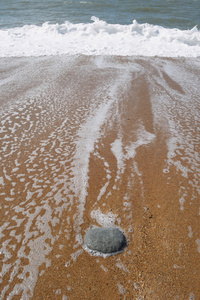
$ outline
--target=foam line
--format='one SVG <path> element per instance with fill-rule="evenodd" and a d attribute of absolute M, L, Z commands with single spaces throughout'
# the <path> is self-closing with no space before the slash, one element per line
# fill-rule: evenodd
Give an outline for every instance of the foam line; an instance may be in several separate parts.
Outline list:
<path fill-rule="evenodd" d="M 65 54 L 106 55 L 122 55 L 129 56 L 133 55 L 154 56 L 177 57 L 181 56 L 186 57 L 196 57 L 200 56 L 200 32 L 197 27 L 187 30 L 180 30 L 175 28 L 171 29 L 160 26 L 147 24 L 149 23 L 139 24 L 135 19 L 131 25 L 110 24 L 95 17 L 92 17 L 93 23 L 81 23 L 75 24 L 68 22 L 61 24 L 50 24 L 47 22 L 41 26 L 31 25 L 26 25 L 22 27 L 0 30 L 0 57 L 27 56 L 35 56 Z"/>

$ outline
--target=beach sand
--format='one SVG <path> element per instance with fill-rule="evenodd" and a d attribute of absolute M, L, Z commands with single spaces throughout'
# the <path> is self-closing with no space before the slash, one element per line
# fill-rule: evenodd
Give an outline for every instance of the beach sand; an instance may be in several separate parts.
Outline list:
<path fill-rule="evenodd" d="M 0 59 L 1 150 L 0 201 L 1 214 L 0 223 L 0 263 L 1 267 L 0 288 L 0 299 L 107 299 L 181 299 L 200 300 L 200 87 L 200 58 L 161 58 L 98 56 L 51 56 L 53 57 L 9 58 Z M 125 233 L 128 245 L 122 253 L 107 257 L 91 255 L 83 247 L 84 234 L 94 226 L 116 226 Z"/>

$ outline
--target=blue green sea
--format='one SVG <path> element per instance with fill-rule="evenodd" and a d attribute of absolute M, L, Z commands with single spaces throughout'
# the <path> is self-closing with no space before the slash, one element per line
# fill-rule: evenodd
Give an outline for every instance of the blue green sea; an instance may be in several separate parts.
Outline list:
<path fill-rule="evenodd" d="M 40 25 L 47 21 L 54 23 L 63 23 L 67 21 L 74 23 L 88 23 L 93 15 L 109 23 L 129 24 L 134 20 L 140 23 L 147 23 L 155 25 L 159 25 L 170 28 L 176 27 L 180 29 L 190 29 L 196 25 L 200 24 L 200 0 L 122 0 L 92 0 L 88 1 L 72 0 L 67 0 L 63 1 L 59 0 L 7 0 L 6 1 L 0 0 L 0 28 L 9 28 L 27 25 Z"/>

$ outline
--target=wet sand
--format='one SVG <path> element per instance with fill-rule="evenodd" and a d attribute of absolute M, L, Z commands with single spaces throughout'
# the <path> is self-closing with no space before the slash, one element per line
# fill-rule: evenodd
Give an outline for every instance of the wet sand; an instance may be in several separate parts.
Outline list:
<path fill-rule="evenodd" d="M 150 300 L 155 299 L 200 299 L 200 88 L 200 59 L 168 58 L 59 56 L 57 57 L 0 59 L 0 103 L 1 107 L 0 126 L 1 143 L 0 206 L 1 211 L 0 226 L 0 299 L 146 299 Z M 83 249 L 83 239 L 87 230 L 94 226 L 115 226 L 121 229 L 127 237 L 128 245 L 123 253 L 105 258 L 100 256 L 93 256 Z"/>

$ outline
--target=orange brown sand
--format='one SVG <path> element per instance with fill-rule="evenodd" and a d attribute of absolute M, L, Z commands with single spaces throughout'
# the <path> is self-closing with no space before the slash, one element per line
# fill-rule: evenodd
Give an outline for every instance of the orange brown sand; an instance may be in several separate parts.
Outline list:
<path fill-rule="evenodd" d="M 0 299 L 117 299 L 134 299 L 163 300 L 174 299 L 187 300 L 200 299 L 200 147 L 200 96 L 199 59 L 179 59 L 119 57 L 79 57 L 22 58 L 1 59 L 0 80 L 1 86 L 0 99 L 1 109 L 1 174 L 0 263 L 1 267 L 0 288 Z M 102 226 L 92 213 L 94 211 L 100 212 L 106 216 L 114 216 L 116 226 L 122 229 L 127 237 L 128 245 L 123 253 L 105 258 L 93 256 L 84 250 L 82 242 L 86 231 L 92 226 Z M 121 146 L 118 158 L 112 148 L 117 140 Z M 173 152 L 169 147 L 169 141 L 173 141 Z M 170 150 L 173 154 L 169 157 Z"/>

